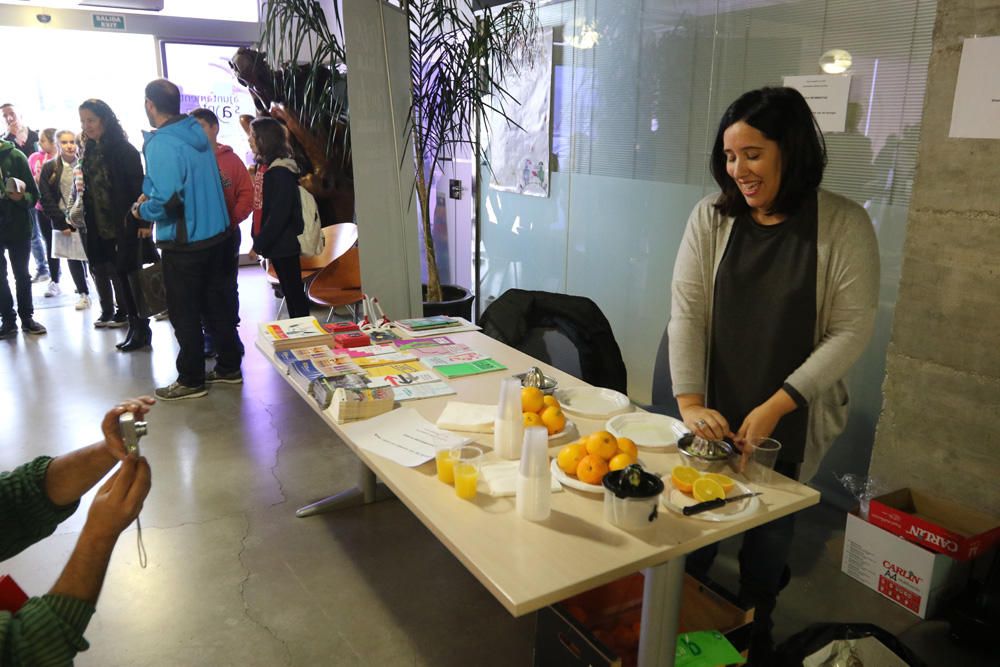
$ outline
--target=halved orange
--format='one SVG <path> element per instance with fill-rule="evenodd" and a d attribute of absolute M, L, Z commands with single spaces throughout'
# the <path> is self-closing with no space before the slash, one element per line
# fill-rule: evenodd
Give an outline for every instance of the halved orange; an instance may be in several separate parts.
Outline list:
<path fill-rule="evenodd" d="M 702 476 L 706 478 L 716 480 L 722 487 L 724 492 L 728 494 L 735 484 L 733 480 L 724 474 L 718 473 L 706 473 Z"/>
<path fill-rule="evenodd" d="M 692 493 L 693 483 L 701 477 L 701 473 L 693 467 L 687 466 L 675 466 L 671 473 L 671 482 L 676 489 L 684 493 Z"/>
<path fill-rule="evenodd" d="M 702 502 L 726 497 L 725 492 L 721 484 L 716 480 L 705 477 L 702 477 L 694 481 L 692 488 L 692 495 L 697 501 Z"/>

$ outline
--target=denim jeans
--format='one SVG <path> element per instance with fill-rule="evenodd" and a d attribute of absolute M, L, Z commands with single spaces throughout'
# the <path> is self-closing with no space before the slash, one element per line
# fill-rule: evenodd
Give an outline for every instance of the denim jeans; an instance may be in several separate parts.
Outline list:
<path fill-rule="evenodd" d="M 177 358 L 178 382 L 184 386 L 197 387 L 204 384 L 205 377 L 203 320 L 213 333 L 218 354 L 216 368 L 221 373 L 234 373 L 240 369 L 243 352 L 236 330 L 237 310 L 235 297 L 228 296 L 228 290 L 232 289 L 230 265 L 233 261 L 231 244 L 228 238 L 207 248 L 191 251 L 163 250 L 163 270 L 169 316 L 180 348 Z"/>
<path fill-rule="evenodd" d="M 29 208 L 29 215 L 32 227 L 32 232 L 30 244 L 31 255 L 34 257 L 36 265 L 36 273 L 43 275 L 49 273 L 49 269 L 45 244 L 41 232 L 39 222 L 39 214 L 38 210 L 34 208 Z"/>
<path fill-rule="evenodd" d="M 13 320 L 15 316 L 14 305 L 14 298 L 10 290 L 7 275 L 8 256 L 15 282 L 17 309 L 17 314 L 21 317 L 22 324 L 32 318 L 33 314 L 32 290 L 31 277 L 29 270 L 30 240 L 26 239 L 22 241 L 0 242 L 0 316 L 5 322 Z"/>

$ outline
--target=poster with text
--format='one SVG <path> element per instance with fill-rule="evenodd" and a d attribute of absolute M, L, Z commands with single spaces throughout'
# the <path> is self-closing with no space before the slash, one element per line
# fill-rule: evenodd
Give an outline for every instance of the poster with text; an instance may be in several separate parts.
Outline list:
<path fill-rule="evenodd" d="M 550 139 L 550 123 L 553 35 L 551 30 L 546 30 L 537 38 L 534 57 L 504 78 L 503 85 L 514 99 L 506 103 L 506 112 L 515 123 L 510 123 L 494 112 L 490 121 L 490 161 L 492 169 L 490 187 L 497 190 L 533 196 L 547 197 L 549 193 Z"/>
<path fill-rule="evenodd" d="M 845 132 L 847 107 L 848 103 L 851 77 L 847 75 L 811 75 L 809 76 L 784 76 L 784 86 L 794 88 L 800 92 L 808 104 L 822 132 L 826 133 Z"/>
<path fill-rule="evenodd" d="M 1000 36 L 969 38 L 964 41 L 956 87 L 949 136 L 959 138 L 975 138 L 1000 139 L 1000 64 Z"/>

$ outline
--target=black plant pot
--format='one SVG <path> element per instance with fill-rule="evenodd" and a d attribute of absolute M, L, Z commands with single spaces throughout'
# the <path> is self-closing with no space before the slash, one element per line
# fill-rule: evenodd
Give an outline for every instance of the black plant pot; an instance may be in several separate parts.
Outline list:
<path fill-rule="evenodd" d="M 462 317 L 470 321 L 472 320 L 472 306 L 475 296 L 468 290 L 460 286 L 445 284 L 441 286 L 443 299 L 439 302 L 423 301 L 423 316 L 429 316 L 442 315 L 454 317 Z M 422 285 L 422 297 L 426 299 L 426 285 Z"/>

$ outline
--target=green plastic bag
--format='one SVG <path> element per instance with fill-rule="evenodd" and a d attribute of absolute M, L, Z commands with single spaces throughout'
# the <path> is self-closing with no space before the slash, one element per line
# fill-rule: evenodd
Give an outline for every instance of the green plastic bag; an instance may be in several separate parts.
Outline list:
<path fill-rule="evenodd" d="M 745 662 L 744 658 L 722 634 L 716 631 L 700 631 L 682 634 L 678 636 L 675 658 L 675 667 L 717 667 L 721 665 L 741 664 Z"/>

